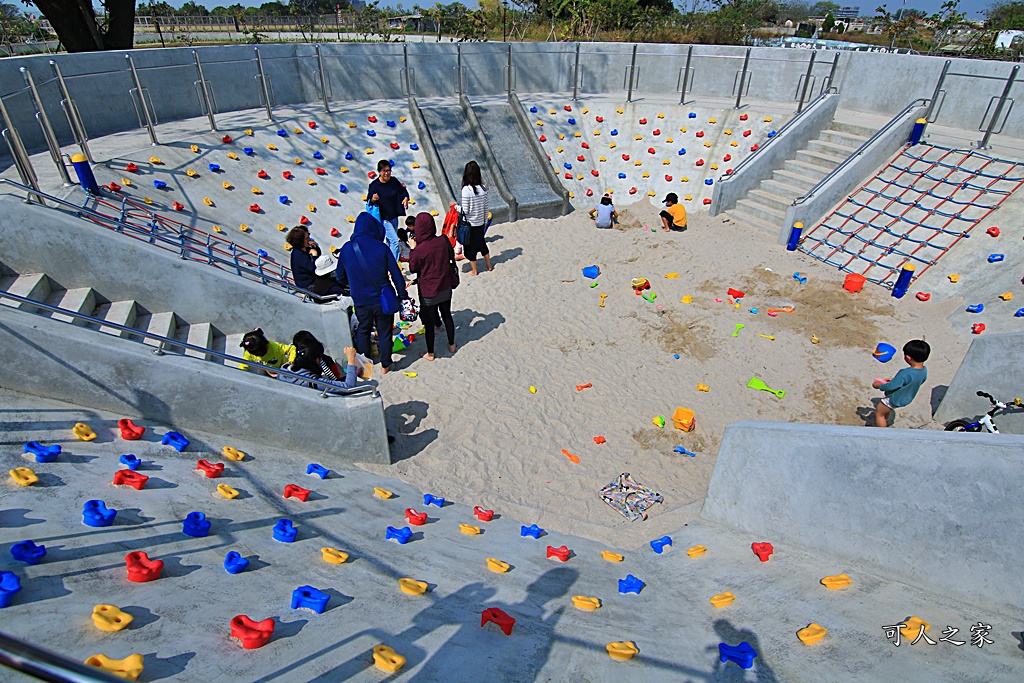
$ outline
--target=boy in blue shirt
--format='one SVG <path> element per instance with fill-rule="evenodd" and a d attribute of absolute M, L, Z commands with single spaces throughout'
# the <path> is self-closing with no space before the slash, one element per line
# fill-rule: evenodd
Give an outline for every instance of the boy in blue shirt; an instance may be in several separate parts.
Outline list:
<path fill-rule="evenodd" d="M 930 354 L 930 346 L 924 340 L 911 340 L 903 346 L 904 359 L 910 367 L 902 369 L 892 378 L 884 382 L 877 380 L 872 384 L 873 388 L 882 390 L 885 394 L 877 406 L 875 413 L 876 427 L 887 427 L 889 417 L 895 409 L 909 405 L 915 398 L 920 387 L 927 380 L 927 370 L 924 365 Z"/>

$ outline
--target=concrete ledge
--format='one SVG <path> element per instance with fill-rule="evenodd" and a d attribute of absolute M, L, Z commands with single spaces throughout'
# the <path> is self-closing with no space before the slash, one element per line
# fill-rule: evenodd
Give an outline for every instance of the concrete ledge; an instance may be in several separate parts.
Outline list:
<path fill-rule="evenodd" d="M 826 184 L 800 204 L 790 205 L 779 238 L 780 245 L 788 241 L 791 228 L 796 222 L 802 222 L 808 230 L 864 182 L 876 170 L 891 159 L 906 144 L 916 120 L 924 116 L 928 106 L 920 105 L 893 119 L 891 128 L 868 142 L 862 152 L 851 155 L 852 161 L 828 180 Z"/>
<path fill-rule="evenodd" d="M 0 386 L 31 395 L 63 400 L 72 395 L 78 405 L 166 423 L 186 432 L 200 429 L 229 439 L 236 438 L 309 453 L 324 464 L 362 462 L 390 464 L 390 456 L 381 397 L 321 397 L 319 392 L 205 361 L 170 354 L 155 356 L 150 348 L 139 343 L 107 335 L 12 308 L 0 307 L 0 342 L 5 350 L 5 360 L 0 366 Z"/>
<path fill-rule="evenodd" d="M 1024 491 L 1018 483 L 1024 478 L 1024 438 L 1017 436 L 744 421 L 727 426 L 701 517 L 755 534 L 768 541 L 788 543 L 879 567 L 887 577 L 949 593 L 1023 607 L 1024 595 L 1019 589 L 1019 512 L 1024 506 Z"/>
<path fill-rule="evenodd" d="M 767 143 L 751 157 L 749 162 L 731 176 L 724 176 L 715 184 L 710 212 L 712 218 L 736 206 L 738 201 L 746 197 L 748 192 L 758 187 L 762 181 L 770 178 L 775 171 L 783 167 L 785 161 L 795 156 L 797 151 L 805 148 L 809 141 L 816 138 L 833 121 L 840 96 L 832 94 L 817 100 L 794 119 L 793 123 Z"/>
<path fill-rule="evenodd" d="M 509 91 L 508 96 L 508 102 L 519 126 L 530 148 L 530 152 L 543 169 L 549 168 L 549 161 L 531 127 L 530 122 L 526 116 L 524 108 L 515 91 Z M 553 174 L 545 173 L 544 177 L 547 183 L 556 194 L 561 197 L 563 202 L 562 211 L 563 215 L 570 213 L 572 209 L 570 203 L 568 190 L 563 187 Z"/>
<path fill-rule="evenodd" d="M 991 403 L 986 399 L 976 395 L 977 390 L 984 391 L 1005 402 L 1024 394 L 1021 378 L 1020 362 L 1024 355 L 1024 332 L 981 336 L 974 338 L 934 416 L 937 421 L 945 423 L 962 418 L 978 418 L 991 408 Z M 1024 434 L 1024 410 L 1011 410 L 997 415 L 993 420 L 1001 433 Z"/>

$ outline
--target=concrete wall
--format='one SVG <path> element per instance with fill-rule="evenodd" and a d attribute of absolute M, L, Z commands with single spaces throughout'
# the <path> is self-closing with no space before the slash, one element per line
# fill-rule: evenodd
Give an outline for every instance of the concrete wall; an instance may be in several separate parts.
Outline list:
<path fill-rule="evenodd" d="M 861 153 L 851 156 L 852 160 L 825 184 L 801 203 L 792 205 L 788 208 L 782 230 L 779 236 L 779 244 L 788 242 L 791 227 L 797 222 L 802 222 L 806 228 L 810 228 L 820 220 L 834 207 L 842 201 L 891 158 L 905 145 L 917 120 L 925 115 L 927 107 L 923 105 L 913 108 L 893 122 L 888 130 L 879 132 Z"/>
<path fill-rule="evenodd" d="M 286 449 L 300 449 L 326 466 L 343 462 L 391 463 L 381 397 L 321 397 L 319 392 L 202 360 L 169 354 L 157 357 L 148 346 L 7 307 L 0 307 L 0 341 L 5 349 L 5 362 L 0 365 L 0 386 L 45 398 L 64 399 L 73 395 L 77 405 L 171 424 L 187 434 L 190 428 L 218 434 L 228 441 L 237 436 Z"/>
<path fill-rule="evenodd" d="M 712 217 L 732 208 L 752 190 L 758 187 L 762 181 L 771 177 L 774 171 L 780 169 L 786 160 L 794 157 L 797 151 L 804 149 L 808 141 L 816 138 L 833 120 L 839 100 L 839 95 L 828 95 L 811 105 L 792 123 L 761 147 L 755 155 L 732 175 L 723 176 L 715 185 L 710 212 Z"/>
<path fill-rule="evenodd" d="M 935 419 L 943 423 L 962 418 L 978 418 L 991 408 L 991 402 L 975 394 L 980 390 L 990 394 L 998 400 L 1007 402 L 1018 396 L 1024 396 L 1024 384 L 1021 372 L 1021 360 L 1024 356 L 1024 332 L 975 336 L 965 357 L 957 371 L 935 413 Z M 1013 409 L 997 416 L 993 420 L 1002 433 L 1024 434 L 1024 410 Z"/>
<path fill-rule="evenodd" d="M 1019 589 L 1019 552 L 1015 540 L 1019 535 L 1019 511 L 1024 504 L 1024 490 L 1018 485 L 1024 475 L 1024 438 L 1016 436 L 743 421 L 726 427 L 701 517 L 740 529 L 776 545 L 775 562 L 783 559 L 786 543 L 879 567 L 887 577 L 934 590 L 978 597 L 998 604 L 1024 605 L 1024 594 Z"/>

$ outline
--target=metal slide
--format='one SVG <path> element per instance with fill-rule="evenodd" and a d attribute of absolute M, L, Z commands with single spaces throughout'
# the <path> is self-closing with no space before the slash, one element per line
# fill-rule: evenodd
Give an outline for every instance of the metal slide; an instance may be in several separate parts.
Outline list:
<path fill-rule="evenodd" d="M 493 172 L 486 162 L 486 155 L 473 132 L 467 117 L 458 103 L 450 105 L 420 105 L 420 110 L 441 162 L 453 196 L 460 197 L 462 174 L 466 163 L 470 160 L 475 160 L 480 164 L 484 182 L 489 190 L 488 197 L 490 210 L 496 223 L 509 220 L 509 206 L 497 190 L 497 185 L 494 181 Z"/>
<path fill-rule="evenodd" d="M 515 116 L 511 105 L 507 103 L 472 104 L 482 131 L 495 155 L 499 169 L 517 201 L 519 218 L 530 217 L 555 218 L 563 214 L 563 197 L 555 193 L 550 183 L 546 181 L 546 176 L 551 174 L 550 168 L 541 165 L 536 157 L 529 150 L 529 142 Z"/>

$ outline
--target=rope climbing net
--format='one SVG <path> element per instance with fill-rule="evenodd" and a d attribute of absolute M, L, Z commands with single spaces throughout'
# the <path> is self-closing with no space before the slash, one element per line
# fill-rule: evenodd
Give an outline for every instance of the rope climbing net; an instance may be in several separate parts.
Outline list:
<path fill-rule="evenodd" d="M 918 278 L 957 242 L 970 236 L 970 232 L 1024 183 L 1024 163 L 992 157 L 973 150 L 964 150 L 923 143 L 907 147 L 871 179 L 855 191 L 837 208 L 803 237 L 800 250 L 843 271 L 860 273 L 869 281 L 892 288 L 902 268 L 913 263 Z"/>

